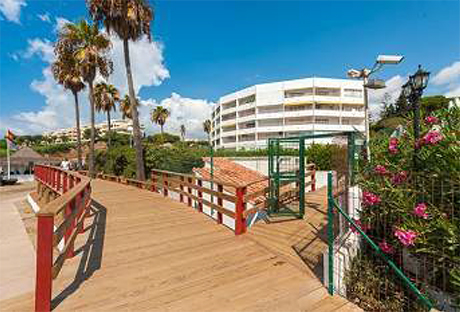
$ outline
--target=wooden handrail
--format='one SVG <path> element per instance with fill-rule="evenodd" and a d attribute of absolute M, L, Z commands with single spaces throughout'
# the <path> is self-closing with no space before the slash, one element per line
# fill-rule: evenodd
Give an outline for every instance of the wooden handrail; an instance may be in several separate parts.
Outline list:
<path fill-rule="evenodd" d="M 34 171 L 39 198 L 47 202 L 36 214 L 37 218 L 36 280 L 35 311 L 51 311 L 52 281 L 57 277 L 66 259 L 74 256 L 74 244 L 76 237 L 83 231 L 84 220 L 88 213 L 91 202 L 91 179 L 77 172 L 65 171 L 58 167 L 41 165 L 36 165 Z M 64 239 L 64 247 L 53 263 L 53 248 L 57 246 L 62 239 Z M 55 226 L 55 220 L 62 220 L 59 224 Z"/>

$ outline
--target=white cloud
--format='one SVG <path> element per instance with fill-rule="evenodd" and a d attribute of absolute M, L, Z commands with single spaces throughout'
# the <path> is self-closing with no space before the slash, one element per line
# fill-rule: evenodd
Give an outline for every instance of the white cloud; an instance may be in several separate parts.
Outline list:
<path fill-rule="evenodd" d="M 168 109 L 171 114 L 165 125 L 165 131 L 178 134 L 180 133 L 180 125 L 184 124 L 186 128 L 186 138 L 205 138 L 206 136 L 203 130 L 203 125 L 204 120 L 210 118 L 211 110 L 213 103 L 203 99 L 195 99 L 183 97 L 176 93 L 172 93 L 170 97 L 164 99 L 159 102 L 153 99 L 149 99 L 141 102 L 140 112 L 142 117 L 141 121 L 146 127 L 147 132 L 159 132 L 160 127 L 153 124 L 150 120 L 150 112 L 155 106 L 160 105 Z"/>
<path fill-rule="evenodd" d="M 23 52 L 19 52 L 19 56 L 26 59 L 30 59 L 34 56 L 38 56 L 44 61 L 50 63 L 55 59 L 53 44 L 49 40 L 45 39 L 35 38 L 33 39 L 28 39 L 28 48 Z"/>
<path fill-rule="evenodd" d="M 389 79 L 385 83 L 387 88 L 375 90 L 368 90 L 369 96 L 369 107 L 371 116 L 374 118 L 378 116 L 382 108 L 382 102 L 384 99 L 386 93 L 391 97 L 393 101 L 396 101 L 400 94 L 402 85 L 407 81 L 408 78 L 397 75 Z"/>
<path fill-rule="evenodd" d="M 458 62 L 455 62 L 451 65 L 446 67 L 441 70 L 433 77 L 432 82 L 434 84 L 438 85 L 442 85 L 449 84 L 453 82 L 459 82 L 460 80 L 460 61 L 456 61 Z"/>
<path fill-rule="evenodd" d="M 460 96 L 460 61 L 457 61 L 442 69 L 436 74 L 434 76 L 431 81 L 435 85 L 440 86 L 440 88 L 444 90 L 444 96 L 449 97 Z"/>
<path fill-rule="evenodd" d="M 457 85 L 457 86 L 450 88 L 451 89 L 447 91 L 444 95 L 447 97 L 460 97 L 460 85 Z"/>
<path fill-rule="evenodd" d="M 0 120 L 1 123 L 21 133 L 39 133 L 60 128 L 72 127 L 75 123 L 74 100 L 70 92 L 64 89 L 54 81 L 51 70 L 51 64 L 54 59 L 53 43 L 46 39 L 35 38 L 28 40 L 28 46 L 26 50 L 15 54 L 16 57 L 28 59 L 34 57 L 38 57 L 48 64 L 43 70 L 41 78 L 33 80 L 30 88 L 44 97 L 46 103 L 37 110 L 21 112 L 7 119 Z M 133 77 L 137 93 L 143 87 L 156 86 L 162 83 L 163 79 L 169 78 L 169 70 L 164 66 L 163 47 L 159 42 L 150 42 L 145 38 L 137 42 L 130 43 L 130 49 Z M 109 79 L 109 82 L 115 85 L 123 95 L 127 92 L 124 59 L 122 43 L 119 39 L 112 36 L 113 48 L 110 54 L 114 65 L 114 72 Z M 86 90 L 79 94 L 81 119 L 82 124 L 89 124 L 89 107 L 88 94 Z M 145 106 L 141 111 L 141 119 L 144 124 L 149 124 L 149 107 Z M 55 29 L 58 29 L 68 21 L 60 16 L 56 21 Z M 105 116 L 97 115 L 97 121 L 105 120 Z M 118 112 L 114 117 L 118 118 L 120 116 Z"/>
<path fill-rule="evenodd" d="M 54 20 L 56 20 L 56 24 L 55 25 L 54 30 L 56 33 L 60 33 L 59 32 L 65 24 L 71 23 L 72 22 L 67 19 L 62 17 L 58 17 Z"/>
<path fill-rule="evenodd" d="M 44 22 L 51 23 L 51 21 L 49 13 L 45 12 L 47 13 L 42 14 L 38 14 L 37 16 L 40 20 Z"/>
<path fill-rule="evenodd" d="M 135 90 L 136 94 L 144 86 L 156 86 L 161 85 L 162 81 L 170 77 L 169 70 L 165 67 L 163 54 L 164 46 L 158 42 L 149 42 L 146 36 L 141 39 L 129 44 L 131 65 Z M 108 81 L 117 86 L 123 95 L 128 91 L 124 59 L 123 43 L 114 33 L 110 38 L 112 42 L 112 48 L 110 54 L 114 64 L 114 71 Z"/>
<path fill-rule="evenodd" d="M 21 7 L 27 5 L 25 1 L 26 0 L 0 0 L 0 12 L 4 15 L 7 20 L 20 24 L 20 15 Z"/>

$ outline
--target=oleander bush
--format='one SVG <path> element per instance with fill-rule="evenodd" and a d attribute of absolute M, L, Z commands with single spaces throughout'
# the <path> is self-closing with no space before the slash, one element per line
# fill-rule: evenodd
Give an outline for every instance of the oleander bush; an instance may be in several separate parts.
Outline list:
<path fill-rule="evenodd" d="M 419 139 L 415 139 L 412 124 L 412 116 L 408 116 L 403 123 L 404 129 L 390 136 L 380 137 L 371 141 L 371 161 L 362 160 L 358 181 L 363 192 L 360 218 L 355 221 L 380 247 L 387 256 L 395 261 L 413 280 L 422 289 L 439 290 L 457 297 L 460 293 L 460 110 L 457 106 L 446 109 L 441 109 L 424 116 L 421 122 L 421 134 Z M 418 150 L 418 162 L 414 154 Z"/>

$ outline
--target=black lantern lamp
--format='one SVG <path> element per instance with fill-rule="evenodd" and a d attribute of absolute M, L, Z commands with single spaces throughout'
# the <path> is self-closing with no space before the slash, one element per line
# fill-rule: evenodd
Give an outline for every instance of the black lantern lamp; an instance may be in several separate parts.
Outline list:
<path fill-rule="evenodd" d="M 420 104 L 419 102 L 425 88 L 427 87 L 430 73 L 422 69 L 420 64 L 417 71 L 414 75 L 410 75 L 408 82 L 402 86 L 403 95 L 407 98 L 411 105 L 414 112 L 414 119 L 413 121 L 415 145 L 414 156 L 414 164 L 416 171 L 418 168 L 418 162 L 419 164 L 418 155 L 419 146 L 418 142 L 420 138 Z"/>
<path fill-rule="evenodd" d="M 420 64 L 419 67 L 417 71 L 414 75 L 410 76 L 409 81 L 411 85 L 415 92 L 416 91 L 421 92 L 427 87 L 430 73 L 426 71 L 421 68 Z"/>

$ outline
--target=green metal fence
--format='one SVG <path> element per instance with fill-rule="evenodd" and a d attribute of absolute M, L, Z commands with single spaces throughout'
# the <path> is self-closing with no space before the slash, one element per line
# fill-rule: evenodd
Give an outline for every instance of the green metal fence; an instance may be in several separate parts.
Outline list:
<path fill-rule="evenodd" d="M 358 223 L 346 210 L 339 201 L 340 196 L 346 194 L 351 184 L 340 183 L 337 177 L 334 181 L 334 172 L 328 172 L 328 224 L 327 228 L 328 238 L 327 281 L 328 292 L 332 295 L 337 293 L 335 278 L 342 279 L 347 283 L 345 293 L 340 294 L 359 304 L 365 311 L 420 311 L 432 309 L 433 305 L 426 294 L 421 292 L 415 283 L 420 281 L 408 277 L 398 265 L 385 254 L 376 242 L 366 234 L 363 225 Z M 337 270 L 335 260 L 340 255 L 340 261 L 347 264 L 345 268 L 345 274 L 341 274 L 342 268 Z M 359 235 L 359 241 L 352 241 L 351 236 L 353 232 Z M 344 250 L 344 246 L 354 244 L 357 246 Z"/>

